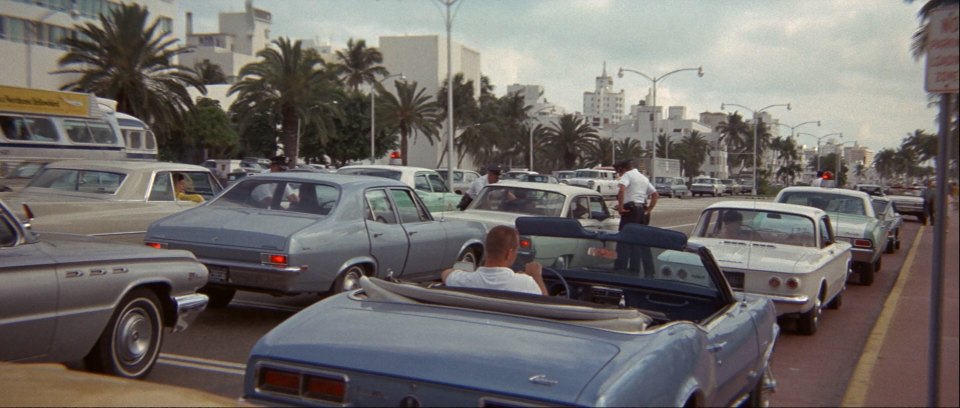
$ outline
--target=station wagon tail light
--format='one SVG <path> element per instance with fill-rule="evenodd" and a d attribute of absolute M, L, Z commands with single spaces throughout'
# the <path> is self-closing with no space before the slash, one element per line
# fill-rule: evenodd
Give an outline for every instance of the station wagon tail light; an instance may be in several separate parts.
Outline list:
<path fill-rule="evenodd" d="M 788 278 L 786 282 L 786 286 L 791 289 L 795 289 L 799 288 L 800 284 L 800 280 L 797 278 Z"/>
<path fill-rule="evenodd" d="M 261 263 L 276 266 L 280 266 L 284 267 L 288 266 L 288 259 L 287 255 L 281 254 L 275 254 L 261 253 Z"/>
<path fill-rule="evenodd" d="M 778 288 L 782 285 L 782 280 L 778 277 L 771 277 L 768 282 L 769 286 L 773 288 Z"/>
<path fill-rule="evenodd" d="M 153 248 L 160 249 L 164 249 L 168 248 L 166 243 L 152 242 L 147 241 L 149 242 L 145 242 L 145 245 Z"/>
<path fill-rule="evenodd" d="M 533 246 L 532 242 L 530 238 L 521 237 L 519 241 L 519 248 L 523 250 L 530 250 Z"/>
<path fill-rule="evenodd" d="M 873 245 L 871 240 L 867 239 L 854 239 L 852 243 L 854 247 L 865 248 L 872 248 Z"/>

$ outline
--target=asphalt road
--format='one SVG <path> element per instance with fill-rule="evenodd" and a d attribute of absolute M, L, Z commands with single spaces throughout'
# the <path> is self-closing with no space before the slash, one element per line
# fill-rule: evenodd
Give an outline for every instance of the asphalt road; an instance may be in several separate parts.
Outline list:
<path fill-rule="evenodd" d="M 818 334 L 811 336 L 793 334 L 791 321 L 782 322 L 783 331 L 773 354 L 773 370 L 779 386 L 772 400 L 773 406 L 839 406 L 864 344 L 916 235 L 919 224 L 911 219 L 906 221 L 902 233 L 902 249 L 895 254 L 884 254 L 883 269 L 872 286 L 858 286 L 855 275 L 848 284 L 841 310 L 825 310 Z M 146 380 L 198 389 L 233 398 L 242 395 L 243 372 L 248 352 L 260 337 L 300 309 L 318 300 L 317 296 L 278 297 L 241 292 L 226 309 L 207 309 L 186 332 L 167 335 L 157 366 Z M 739 198 L 712 198 L 662 199 L 653 213 L 652 225 L 690 233 L 702 209 L 714 202 Z"/>

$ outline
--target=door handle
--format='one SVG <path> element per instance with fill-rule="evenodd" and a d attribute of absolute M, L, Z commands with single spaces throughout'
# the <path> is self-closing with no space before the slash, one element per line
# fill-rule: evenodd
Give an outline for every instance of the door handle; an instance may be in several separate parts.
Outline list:
<path fill-rule="evenodd" d="M 412 236 L 416 234 L 418 232 L 416 231 L 410 231 L 412 232 L 408 232 L 408 236 Z"/>
<path fill-rule="evenodd" d="M 707 346 L 707 350 L 714 353 L 721 351 L 724 348 L 727 343 L 726 341 L 722 341 L 724 342 L 714 343 Z"/>
<path fill-rule="evenodd" d="M 377 238 L 383 235 L 383 233 L 373 233 L 373 238 Z"/>

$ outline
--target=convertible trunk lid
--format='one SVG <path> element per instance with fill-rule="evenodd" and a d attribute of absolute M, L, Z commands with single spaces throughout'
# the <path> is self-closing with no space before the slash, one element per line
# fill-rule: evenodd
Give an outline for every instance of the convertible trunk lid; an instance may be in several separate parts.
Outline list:
<path fill-rule="evenodd" d="M 796 267 L 806 255 L 798 256 L 800 248 L 796 247 L 758 242 L 754 242 L 719 239 L 707 239 L 699 238 L 689 240 L 693 242 L 699 242 L 708 246 L 722 270 L 729 268 L 791 273 L 796 271 Z"/>
<path fill-rule="evenodd" d="M 340 299 L 318 303 L 292 317 L 265 336 L 251 351 L 251 366 L 254 359 L 285 361 L 389 377 L 455 387 L 469 387 L 480 390 L 496 390 L 495 394 L 559 401 L 575 401 L 582 390 L 621 349 L 614 342 L 603 341 L 603 336 L 588 336 L 571 326 L 540 319 L 542 325 L 530 324 L 532 319 L 426 305 L 412 305 L 359 301 L 341 295 Z M 553 385 L 534 382 L 536 376 Z M 613 337 L 628 335 L 610 333 Z"/>
<path fill-rule="evenodd" d="M 154 223 L 147 232 L 146 239 L 220 245 L 224 246 L 250 248 L 284 250 L 291 236 L 297 232 L 323 219 L 313 215 L 267 210 L 243 208 L 220 208 L 207 206 L 179 213 Z M 248 216 L 256 212 L 257 216 Z"/>

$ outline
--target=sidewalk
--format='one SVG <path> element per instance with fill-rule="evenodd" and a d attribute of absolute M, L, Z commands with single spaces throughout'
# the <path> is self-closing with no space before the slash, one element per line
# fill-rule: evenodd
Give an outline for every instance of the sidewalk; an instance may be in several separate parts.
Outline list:
<path fill-rule="evenodd" d="M 922 228 L 914 246 L 906 248 L 910 251 L 898 278 L 871 333 L 844 399 L 843 406 L 926 406 L 928 401 L 928 361 L 930 326 L 931 291 L 934 227 L 929 225 Z M 960 406 L 960 377 L 958 373 L 960 346 L 958 340 L 960 305 L 958 301 L 958 276 L 960 269 L 958 262 L 960 228 L 957 211 L 950 206 L 947 228 L 946 227 L 940 373 L 939 406 Z"/>

